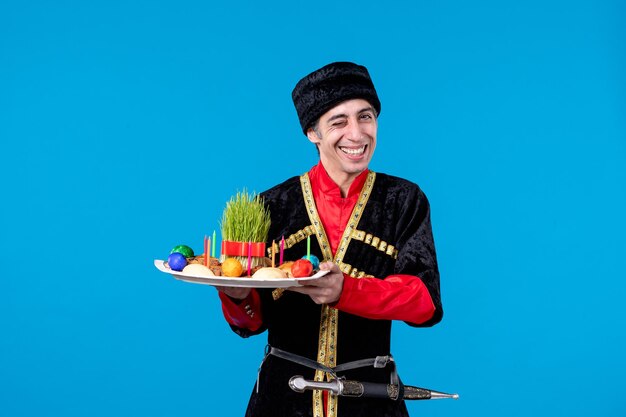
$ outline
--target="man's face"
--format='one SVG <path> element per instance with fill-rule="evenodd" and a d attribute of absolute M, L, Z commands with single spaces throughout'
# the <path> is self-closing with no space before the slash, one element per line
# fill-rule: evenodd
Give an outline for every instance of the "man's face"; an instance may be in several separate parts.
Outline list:
<path fill-rule="evenodd" d="M 342 181 L 347 178 L 354 177 L 367 168 L 376 146 L 377 124 L 377 118 L 375 110 L 368 101 L 361 99 L 353 99 L 342 102 L 321 116 L 316 131 L 309 129 L 307 133 L 309 140 L 317 145 L 320 153 L 320 158 L 328 174 L 336 181 Z"/>

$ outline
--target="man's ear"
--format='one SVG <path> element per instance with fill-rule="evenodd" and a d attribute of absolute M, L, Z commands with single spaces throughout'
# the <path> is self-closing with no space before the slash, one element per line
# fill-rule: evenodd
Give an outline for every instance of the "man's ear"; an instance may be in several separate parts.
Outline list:
<path fill-rule="evenodd" d="M 311 142 L 317 145 L 318 144 L 321 142 L 321 139 L 313 129 L 314 128 L 309 128 L 307 131 L 307 137 L 309 140 Z"/>

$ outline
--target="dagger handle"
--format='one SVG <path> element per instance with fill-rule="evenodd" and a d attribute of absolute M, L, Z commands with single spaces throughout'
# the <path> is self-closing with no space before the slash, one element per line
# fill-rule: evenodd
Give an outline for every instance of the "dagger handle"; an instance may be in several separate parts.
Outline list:
<path fill-rule="evenodd" d="M 326 390 L 336 395 L 340 394 L 341 388 L 337 380 L 329 382 L 322 382 L 306 380 L 300 375 L 292 377 L 289 381 L 290 388 L 296 392 L 302 393 L 306 390 Z"/>

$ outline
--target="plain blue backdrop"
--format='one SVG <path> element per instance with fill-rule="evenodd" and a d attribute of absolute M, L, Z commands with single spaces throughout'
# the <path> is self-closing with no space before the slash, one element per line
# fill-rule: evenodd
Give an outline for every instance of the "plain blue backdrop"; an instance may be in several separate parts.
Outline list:
<path fill-rule="evenodd" d="M 180 282 L 155 270 L 152 260 L 165 257 L 173 246 L 184 242 L 201 252 L 203 236 L 217 230 L 225 202 L 239 189 L 263 190 L 316 164 L 316 152 L 300 131 L 289 93 L 300 77 L 331 61 L 350 60 L 368 66 L 382 101 L 378 147 L 370 168 L 416 181 L 429 196 L 441 274 L 445 319 L 433 329 L 417 329 L 395 323 L 392 344 L 405 382 L 462 395 L 459 401 L 411 402 L 408 407 L 414 416 L 625 416 L 626 335 L 624 258 L 626 254 L 626 8 L 622 1 L 236 2 L 230 4 L 193 1 L 3 1 L 0 9 L 0 173 L 2 180 L 0 228 L 0 416 L 242 416 L 265 345 L 265 335 L 243 340 L 230 331 L 223 319 L 214 288 Z"/>

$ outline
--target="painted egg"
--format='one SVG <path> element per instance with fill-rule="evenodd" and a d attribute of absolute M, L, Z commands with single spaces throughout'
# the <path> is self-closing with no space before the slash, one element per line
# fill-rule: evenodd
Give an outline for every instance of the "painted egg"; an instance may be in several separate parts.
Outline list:
<path fill-rule="evenodd" d="M 178 252 L 174 252 L 168 256 L 168 264 L 170 268 L 171 269 L 175 271 L 182 271 L 187 264 L 188 263 L 186 257 L 182 254 Z"/>
<path fill-rule="evenodd" d="M 175 253 L 179 253 L 183 255 L 183 256 L 187 258 L 194 257 L 194 252 L 192 248 L 186 245 L 177 245 L 171 250 L 170 254 Z"/>
<path fill-rule="evenodd" d="M 313 269 L 312 263 L 307 259 L 300 259 L 295 261 L 291 268 L 291 272 L 293 277 L 297 278 L 304 277 L 308 277 L 312 275 Z"/>
<path fill-rule="evenodd" d="M 302 259 L 305 259 L 310 261 L 312 265 L 314 270 L 320 269 L 319 268 L 320 260 L 314 255 L 310 254 L 310 255 L 306 256 L 308 255 L 303 256 Z"/>

